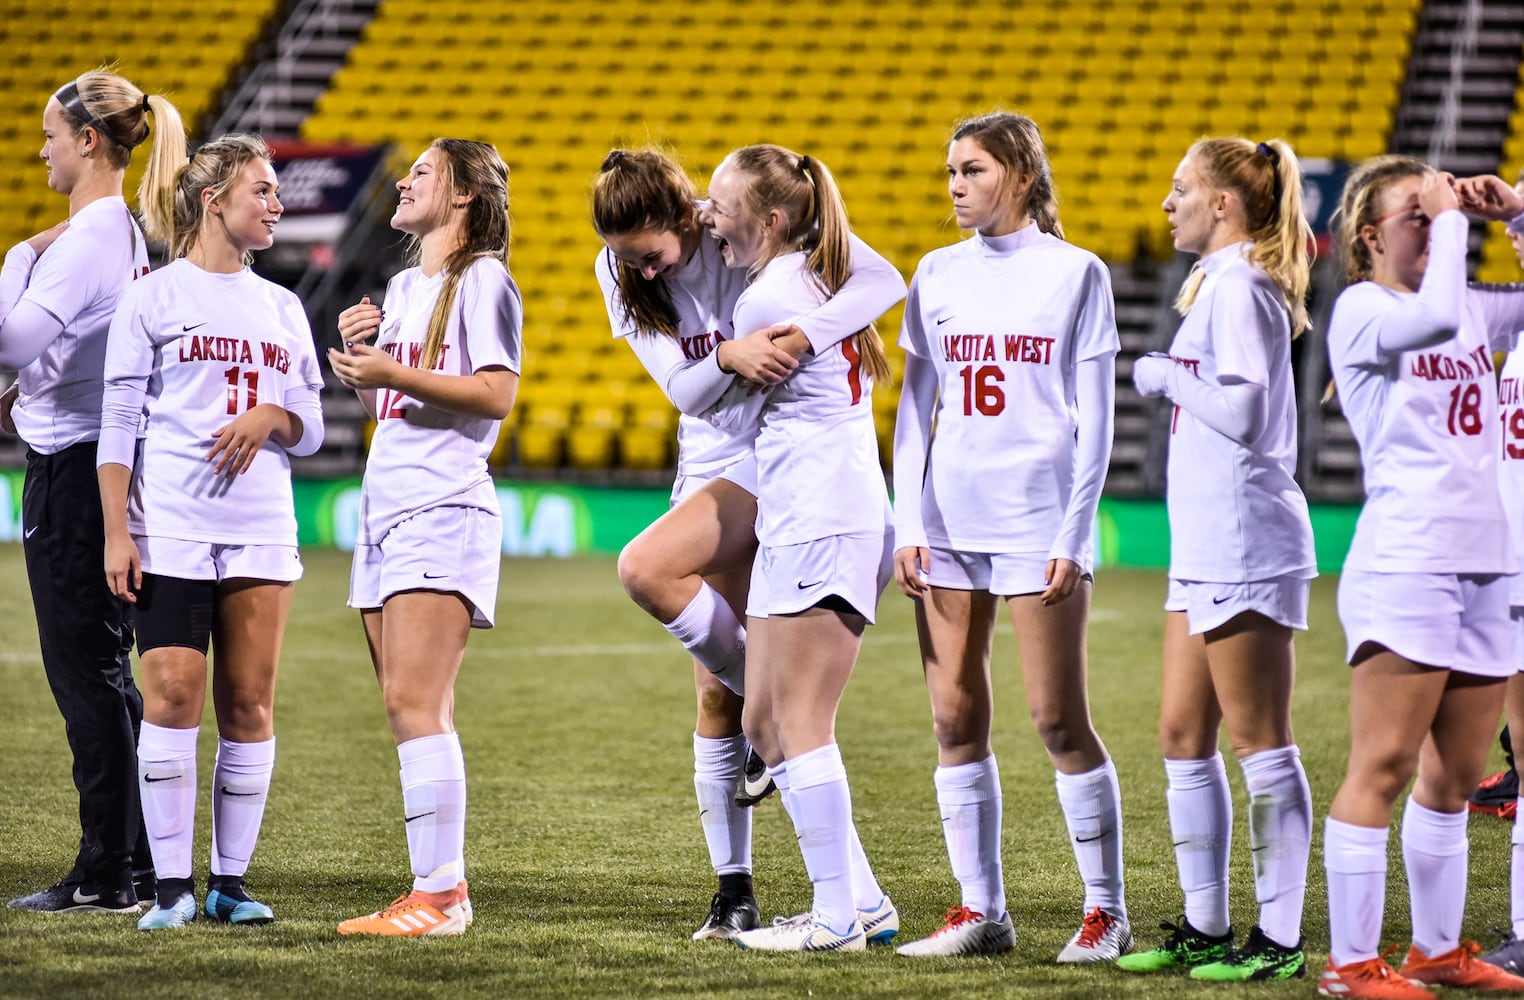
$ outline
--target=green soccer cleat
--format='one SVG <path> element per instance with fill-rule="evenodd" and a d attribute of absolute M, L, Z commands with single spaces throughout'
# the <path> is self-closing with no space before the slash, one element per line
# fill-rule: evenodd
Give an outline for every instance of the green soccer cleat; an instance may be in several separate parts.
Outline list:
<path fill-rule="evenodd" d="M 1198 931 L 1182 916 L 1179 925 L 1163 922 L 1160 928 L 1171 932 L 1169 937 L 1156 949 L 1122 956 L 1116 960 L 1117 967 L 1128 972 L 1149 973 L 1191 968 L 1219 962 L 1233 951 L 1233 933 L 1231 928 L 1219 937 L 1206 936 Z"/>
<path fill-rule="evenodd" d="M 1265 936 L 1259 927 L 1252 928 L 1243 948 L 1231 949 L 1222 960 L 1192 967 L 1190 975 L 1194 979 L 1219 982 L 1263 981 L 1301 978 L 1305 975 L 1306 963 L 1301 940 L 1292 948 L 1282 946 Z"/>

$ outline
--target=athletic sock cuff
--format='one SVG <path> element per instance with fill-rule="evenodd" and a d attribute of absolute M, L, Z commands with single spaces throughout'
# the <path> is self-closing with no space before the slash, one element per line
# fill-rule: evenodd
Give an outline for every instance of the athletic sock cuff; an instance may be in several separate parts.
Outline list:
<path fill-rule="evenodd" d="M 200 726 L 185 729 L 175 729 L 157 726 L 146 721 L 141 724 L 137 755 L 144 760 L 166 761 L 195 760 Z"/>
<path fill-rule="evenodd" d="M 397 747 L 404 785 L 422 781 L 451 780 L 465 780 L 464 762 L 458 738 L 453 732 L 422 737 L 406 741 Z"/>
<path fill-rule="evenodd" d="M 1203 759 L 1165 759 L 1164 764 L 1170 788 L 1181 791 L 1206 787 L 1226 781 L 1226 769 L 1220 752 Z"/>
<path fill-rule="evenodd" d="M 1389 831 L 1387 827 L 1372 828 L 1350 824 L 1328 817 L 1325 821 L 1324 844 L 1325 869 L 1330 872 L 1351 875 L 1387 872 L 1387 848 Z"/>
<path fill-rule="evenodd" d="M 933 775 L 938 801 L 949 804 L 973 804 L 998 798 L 1001 794 L 996 758 L 992 755 L 984 760 L 967 764 L 937 767 Z"/>
<path fill-rule="evenodd" d="M 846 773 L 838 744 L 831 743 L 787 760 L 791 790 L 796 792 L 813 787 L 846 780 Z"/>
<path fill-rule="evenodd" d="M 1424 807 L 1410 795 L 1404 805 L 1401 832 L 1401 839 L 1404 846 L 1432 855 L 1445 856 L 1465 852 L 1468 846 L 1467 829 L 1468 813 L 1464 810 L 1454 813 L 1443 813 Z"/>

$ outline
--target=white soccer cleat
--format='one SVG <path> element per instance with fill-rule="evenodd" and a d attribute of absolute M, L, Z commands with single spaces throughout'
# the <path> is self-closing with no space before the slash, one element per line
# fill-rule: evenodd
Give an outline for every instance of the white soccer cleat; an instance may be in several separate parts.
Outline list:
<path fill-rule="evenodd" d="M 897 935 L 900 929 L 900 919 L 897 909 L 887 895 L 884 895 L 877 907 L 870 911 L 858 910 L 858 917 L 863 927 L 868 944 L 873 945 L 886 944 Z"/>
<path fill-rule="evenodd" d="M 1097 962 L 1112 962 L 1132 950 L 1133 939 L 1128 922 L 1096 906 L 1086 914 L 1079 930 L 1057 957 L 1057 963 L 1078 964 Z"/>
<path fill-rule="evenodd" d="M 838 934 L 822 923 L 817 922 L 812 911 L 791 917 L 779 917 L 769 926 L 739 933 L 732 938 L 742 949 L 794 952 L 819 952 L 864 951 L 868 944 L 860 920 L 855 919 L 844 934 Z"/>
<path fill-rule="evenodd" d="M 1008 913 L 998 921 L 991 921 L 983 915 L 964 906 L 959 906 L 946 912 L 944 925 L 928 937 L 902 945 L 896 949 L 896 954 L 913 957 L 973 955 L 990 955 L 1008 952 L 1014 948 L 1015 940 L 1014 928 Z"/>

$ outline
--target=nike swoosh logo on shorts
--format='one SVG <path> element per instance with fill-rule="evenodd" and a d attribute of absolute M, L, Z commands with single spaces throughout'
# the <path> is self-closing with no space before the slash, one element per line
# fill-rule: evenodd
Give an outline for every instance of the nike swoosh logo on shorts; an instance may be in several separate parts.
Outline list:
<path fill-rule="evenodd" d="M 448 577 L 450 574 L 438 574 L 426 572 L 422 574 L 425 579 L 442 579 Z"/>
<path fill-rule="evenodd" d="M 1219 605 L 1232 599 L 1232 595 L 1228 595 L 1223 597 L 1214 597 L 1212 601 L 1213 605 Z"/>
<path fill-rule="evenodd" d="M 799 590 L 806 590 L 820 585 L 823 581 L 816 581 L 809 583 L 801 582 L 796 583 Z"/>
<path fill-rule="evenodd" d="M 24 531 L 24 538 L 30 538 L 37 531 L 39 526 L 33 526 L 33 527 Z"/>

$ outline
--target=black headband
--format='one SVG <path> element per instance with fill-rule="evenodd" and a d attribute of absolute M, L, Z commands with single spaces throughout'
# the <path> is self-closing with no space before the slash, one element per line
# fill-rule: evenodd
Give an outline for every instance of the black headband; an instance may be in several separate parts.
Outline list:
<path fill-rule="evenodd" d="M 125 140 L 99 120 L 89 113 L 83 104 L 76 81 L 70 81 L 53 95 L 70 117 L 88 127 L 94 128 L 97 132 L 129 150 L 139 144 Z M 144 95 L 144 105 L 146 111 L 147 95 Z"/>

